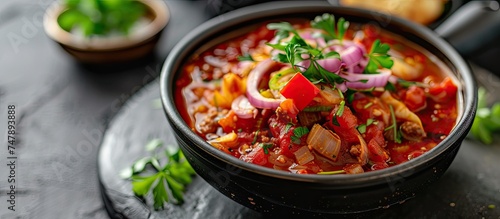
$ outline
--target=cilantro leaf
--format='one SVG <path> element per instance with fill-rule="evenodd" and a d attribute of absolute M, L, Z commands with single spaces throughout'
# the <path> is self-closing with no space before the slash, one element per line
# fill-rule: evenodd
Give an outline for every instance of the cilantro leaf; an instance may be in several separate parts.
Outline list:
<path fill-rule="evenodd" d="M 393 66 L 394 62 L 388 53 L 389 49 L 390 51 L 390 46 L 387 44 L 383 43 L 378 39 L 373 42 L 373 43 L 370 51 L 368 55 L 369 56 L 369 60 L 367 65 L 365 69 L 365 73 L 372 74 L 377 73 L 377 71 L 380 67 L 389 69 Z"/>

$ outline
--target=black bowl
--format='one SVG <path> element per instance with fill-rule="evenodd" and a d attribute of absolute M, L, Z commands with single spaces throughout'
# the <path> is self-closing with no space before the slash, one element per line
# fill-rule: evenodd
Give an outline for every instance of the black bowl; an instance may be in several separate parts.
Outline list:
<path fill-rule="evenodd" d="M 370 11 L 332 6 L 325 2 L 275 2 L 247 7 L 220 16 L 210 20 L 192 31 L 177 44 L 166 60 L 161 75 L 161 91 L 162 101 L 167 118 L 175 133 L 179 145 L 198 174 L 223 194 L 241 204 L 260 212 L 269 213 L 306 214 L 310 215 L 355 213 L 388 207 L 414 197 L 416 193 L 429 186 L 441 176 L 451 164 L 470 128 L 475 114 L 477 94 L 475 82 L 468 66 L 457 52 L 447 43 L 428 28 L 393 17 Z M 333 13 L 337 18 L 341 16 L 352 22 L 376 24 L 388 31 L 401 36 L 423 47 L 440 59 L 448 66 L 459 81 L 460 113 L 457 124 L 448 137 L 436 147 L 417 158 L 405 163 L 381 170 L 354 175 L 301 175 L 259 166 L 242 161 L 214 148 L 193 132 L 180 115 L 175 105 L 173 93 L 175 82 L 185 61 L 197 51 L 202 51 L 226 39 L 242 34 L 263 21 L 296 18 L 304 18 L 311 19 L 324 12 Z"/>

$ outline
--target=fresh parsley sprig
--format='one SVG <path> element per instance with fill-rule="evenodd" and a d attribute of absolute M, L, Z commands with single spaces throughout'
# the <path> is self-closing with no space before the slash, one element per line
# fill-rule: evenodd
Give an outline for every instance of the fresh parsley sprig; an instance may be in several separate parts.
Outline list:
<path fill-rule="evenodd" d="M 486 100 L 487 98 L 487 93 L 484 87 L 480 87 L 478 91 L 478 106 L 477 111 L 471 130 L 472 135 L 483 143 L 486 144 L 492 144 L 494 140 L 494 133 L 498 133 L 500 130 L 500 102 L 495 103 L 491 108 L 488 105 Z"/>
<path fill-rule="evenodd" d="M 368 55 L 369 59 L 368 63 L 364 71 L 364 73 L 370 74 L 374 74 L 378 73 L 377 71 L 380 67 L 389 69 L 393 66 L 394 62 L 391 58 L 391 57 L 388 53 L 389 49 L 390 51 L 390 46 L 387 44 L 383 43 L 378 39 L 376 39 L 373 43 L 370 51 Z"/>
<path fill-rule="evenodd" d="M 324 31 L 325 33 L 321 34 L 321 35 L 325 40 L 325 42 L 335 39 L 342 41 L 350 23 L 347 21 L 342 17 L 338 20 L 337 25 L 335 25 L 335 17 L 331 14 L 326 13 L 320 16 L 316 16 L 314 20 L 311 21 L 311 26 L 314 28 L 319 29 Z"/>
<path fill-rule="evenodd" d="M 119 174 L 124 178 L 128 178 L 132 180 L 132 189 L 135 195 L 145 198 L 149 193 L 153 193 L 154 207 L 155 211 L 163 208 L 165 203 L 172 202 L 178 204 L 184 203 L 183 194 L 186 186 L 192 182 L 192 177 L 195 173 L 195 172 L 187 161 L 182 152 L 177 148 L 170 146 L 163 150 L 163 153 L 157 154 L 139 159 L 129 168 L 124 170 Z M 148 151 L 155 151 L 163 146 L 163 142 L 158 139 L 154 139 L 145 146 Z M 168 159 L 167 161 L 162 167 L 159 156 L 161 154 Z M 146 168 L 150 166 L 153 168 Z"/>

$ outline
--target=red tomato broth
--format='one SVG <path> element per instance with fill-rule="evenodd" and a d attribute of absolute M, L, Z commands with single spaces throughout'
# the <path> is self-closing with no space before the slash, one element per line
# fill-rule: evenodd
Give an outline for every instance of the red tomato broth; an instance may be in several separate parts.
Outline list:
<path fill-rule="evenodd" d="M 229 71 L 212 66 L 205 62 L 204 57 L 212 56 L 236 66 L 238 62 L 237 58 L 258 47 L 262 42 L 271 40 L 274 36 L 274 31 L 269 31 L 264 25 L 253 31 L 215 46 L 197 56 L 190 59 L 184 66 L 182 73 L 176 82 L 175 93 L 175 101 L 181 115 L 194 131 L 203 138 L 209 141 L 218 136 L 230 131 L 238 133 L 238 141 L 240 145 L 238 149 L 228 149 L 230 154 L 247 162 L 272 168 L 304 174 L 342 170 L 346 163 L 356 163 L 355 158 L 349 154 L 350 142 L 342 141 L 341 152 L 337 162 L 327 159 L 315 150 L 310 150 L 315 159 L 303 165 L 299 165 L 295 162 L 288 166 L 291 160 L 295 160 L 294 154 L 300 147 L 307 146 L 305 135 L 297 143 L 293 143 L 290 138 L 296 126 L 289 127 L 286 133 L 287 120 L 274 115 L 273 111 L 259 109 L 258 114 L 254 119 L 244 119 L 238 118 L 234 121 L 235 127 L 229 129 L 218 126 L 215 132 L 209 134 L 201 132 L 195 125 L 194 108 L 211 108 L 203 101 L 204 91 L 197 94 L 198 99 L 185 96 L 183 89 L 195 82 L 204 81 L 211 83 L 218 80 Z M 429 97 L 429 88 L 425 88 L 426 94 L 426 108 L 415 113 L 420 119 L 424 128 L 428 135 L 420 141 L 412 141 L 404 140 L 400 143 L 385 139 L 386 145 L 380 146 L 378 159 L 371 160 L 363 167 L 364 171 L 369 171 L 403 163 L 420 155 L 436 146 L 455 126 L 457 115 L 457 102 L 456 93 L 451 95 L 455 98 L 449 98 L 444 102 L 437 102 Z M 412 57 L 414 61 L 422 64 L 422 74 L 415 81 L 427 81 L 430 86 L 439 85 L 445 78 L 450 76 L 449 71 L 438 61 L 429 59 L 428 55 L 416 46 L 382 31 L 374 32 L 370 26 L 352 25 L 347 33 L 346 38 L 352 37 L 356 28 L 368 33 L 362 42 L 368 52 L 372 42 L 377 39 L 390 44 L 392 49 L 396 50 L 405 57 Z M 345 108 L 354 114 L 358 127 L 374 116 L 372 115 L 357 114 L 353 105 L 348 103 Z M 377 146 L 373 149 L 374 142 L 380 141 L 380 135 L 372 134 L 374 129 L 369 127 L 370 133 L 361 134 L 366 139 L 369 134 L 374 140 L 365 144 L 370 144 L 370 150 L 377 151 Z M 402 102 L 407 89 L 397 86 L 396 95 Z M 325 127 L 331 127 L 331 117 L 326 116 L 321 120 Z M 342 136 L 346 133 L 352 132 L 332 127 L 331 130 Z M 382 152 L 387 153 L 390 158 L 387 162 L 377 162 L 383 156 Z M 295 26 L 302 28 L 309 27 L 309 21 Z M 274 146 L 267 149 L 261 144 L 271 144 Z M 226 115 L 218 115 L 214 119 L 219 120 Z M 381 94 L 375 92 L 373 96 L 377 97 Z"/>

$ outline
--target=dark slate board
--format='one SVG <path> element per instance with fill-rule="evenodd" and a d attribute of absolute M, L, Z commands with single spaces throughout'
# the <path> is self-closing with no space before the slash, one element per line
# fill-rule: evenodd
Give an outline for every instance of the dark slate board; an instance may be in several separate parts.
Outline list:
<path fill-rule="evenodd" d="M 99 175 L 101 190 L 108 212 L 112 218 L 184 218 L 189 219 L 204 218 L 263 218 L 261 214 L 240 205 L 219 193 L 200 177 L 196 177 L 193 183 L 187 187 L 184 205 L 179 205 L 168 204 L 163 211 L 153 211 L 151 203 L 146 204 L 132 194 L 130 181 L 119 178 L 118 172 L 147 154 L 144 150 L 144 146 L 151 138 L 162 138 L 166 143 L 175 144 L 175 139 L 162 110 L 159 106 L 159 85 L 156 81 L 141 90 L 127 102 L 109 125 L 102 143 L 98 159 Z M 364 217 L 379 218 L 500 218 L 500 159 L 500 142 L 498 137 L 493 145 L 483 145 L 471 139 L 466 139 L 451 167 L 440 180 L 412 199 L 398 205 L 361 215 L 354 215 Z M 483 70 L 474 68 L 478 81 L 492 91 L 498 91 L 500 87 L 500 80 L 495 76 Z M 493 209 L 487 207 L 495 204 Z"/>

